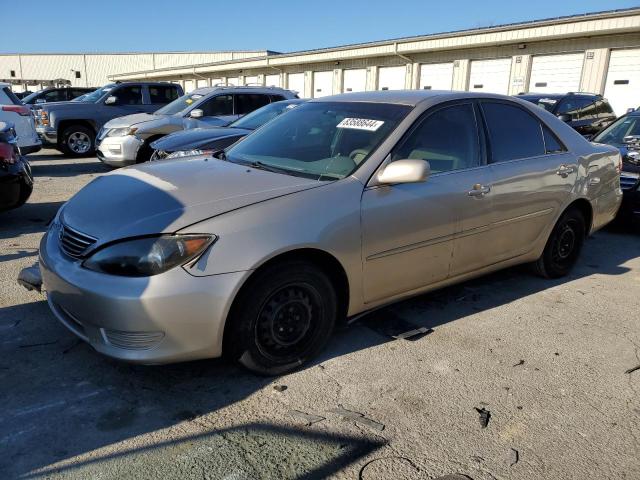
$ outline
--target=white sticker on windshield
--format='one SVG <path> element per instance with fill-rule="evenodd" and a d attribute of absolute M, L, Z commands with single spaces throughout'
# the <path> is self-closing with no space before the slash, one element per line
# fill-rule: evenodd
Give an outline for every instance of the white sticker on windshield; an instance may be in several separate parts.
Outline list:
<path fill-rule="evenodd" d="M 379 129 L 384 123 L 384 121 L 368 119 L 354 118 L 344 118 L 337 126 L 337 128 L 359 129 L 360 130 L 375 131 Z"/>

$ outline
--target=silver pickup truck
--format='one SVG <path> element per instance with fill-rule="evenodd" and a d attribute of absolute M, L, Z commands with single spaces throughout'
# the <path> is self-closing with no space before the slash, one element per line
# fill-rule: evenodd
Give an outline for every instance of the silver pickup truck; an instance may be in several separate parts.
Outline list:
<path fill-rule="evenodd" d="M 114 118 L 137 113 L 151 113 L 183 95 L 181 86 L 165 82 L 127 82 L 109 84 L 89 94 L 81 101 L 75 101 L 48 103 L 35 110 L 36 130 L 45 145 L 53 146 L 69 156 L 84 156 L 93 154 L 95 150 L 95 141 L 97 133 L 105 123 Z"/>

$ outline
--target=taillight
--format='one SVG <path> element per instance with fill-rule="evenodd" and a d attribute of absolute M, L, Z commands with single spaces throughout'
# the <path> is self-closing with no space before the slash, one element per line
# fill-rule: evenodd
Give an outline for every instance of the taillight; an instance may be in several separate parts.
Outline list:
<path fill-rule="evenodd" d="M 48 113 L 43 110 L 40 110 L 40 123 L 43 125 L 47 125 L 49 124 L 49 120 Z"/>
<path fill-rule="evenodd" d="M 16 163 L 16 155 L 15 150 L 13 146 L 5 143 L 0 143 L 0 164 L 5 165 L 10 165 Z"/>
<path fill-rule="evenodd" d="M 27 116 L 31 115 L 31 110 L 27 107 L 23 105 L 3 105 L 2 107 L 2 111 L 12 112 L 17 113 L 22 116 Z"/>

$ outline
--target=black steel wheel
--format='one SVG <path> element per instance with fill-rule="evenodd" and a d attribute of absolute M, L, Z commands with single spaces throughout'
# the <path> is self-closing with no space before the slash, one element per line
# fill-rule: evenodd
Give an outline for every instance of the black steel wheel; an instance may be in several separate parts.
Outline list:
<path fill-rule="evenodd" d="M 245 286 L 236 300 L 228 321 L 228 338 L 225 334 L 225 353 L 232 356 L 248 369 L 260 374 L 277 375 L 294 369 L 302 365 L 318 354 L 323 349 L 331 335 L 337 314 L 337 297 L 330 278 L 321 269 L 310 263 L 299 261 L 293 261 L 274 265 L 256 273 Z"/>
<path fill-rule="evenodd" d="M 569 208 L 560 218 L 556 224 L 548 240 L 542 255 L 534 265 L 537 273 L 546 278 L 557 278 L 567 275 L 575 264 L 582 248 L 586 234 L 586 224 L 584 216 L 580 210 L 576 208 Z"/>

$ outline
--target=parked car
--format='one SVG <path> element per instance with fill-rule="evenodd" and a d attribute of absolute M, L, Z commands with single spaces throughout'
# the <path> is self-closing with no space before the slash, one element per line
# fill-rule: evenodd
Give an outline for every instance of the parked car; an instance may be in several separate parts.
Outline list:
<path fill-rule="evenodd" d="M 121 117 L 108 122 L 98 135 L 98 159 L 111 166 L 118 167 L 134 164 L 149 160 L 152 154 L 151 143 L 168 134 L 178 131 L 200 127 L 217 126 L 225 126 L 242 116 L 270 103 L 287 99 L 297 98 L 294 92 L 274 87 L 246 87 L 209 87 L 197 89 L 151 114 L 138 114 Z"/>
<path fill-rule="evenodd" d="M 55 102 L 70 101 L 80 96 L 96 90 L 95 88 L 75 87 L 57 87 L 55 88 L 51 87 L 32 93 L 27 96 L 22 98 L 22 102 L 27 105 L 31 105 Z"/>
<path fill-rule="evenodd" d="M 258 373 L 279 374 L 304 364 L 324 347 L 336 322 L 394 301 L 520 263 L 532 262 L 541 275 L 553 278 L 566 275 L 577 260 L 585 237 L 613 219 L 622 199 L 619 182 L 620 154 L 615 147 L 591 144 L 550 113 L 527 102 L 499 95 L 418 90 L 351 93 L 312 100 L 277 118 L 214 158 L 205 156 L 173 161 L 160 161 L 112 172 L 89 183 L 60 209 L 40 245 L 41 269 L 50 307 L 62 323 L 104 355 L 135 362 L 155 364 L 226 355 Z"/>
<path fill-rule="evenodd" d="M 0 122 L 9 123 L 13 125 L 17 136 L 17 144 L 23 155 L 36 152 L 41 149 L 41 142 L 36 132 L 33 117 L 30 109 L 19 100 L 12 91 L 9 83 L 0 83 Z"/>
<path fill-rule="evenodd" d="M 519 98 L 533 103 L 555 115 L 583 135 L 593 135 L 614 121 L 616 116 L 609 102 L 600 95 L 588 93 L 570 93 L 564 94 L 539 94 L 533 93 L 519 94 Z"/>
<path fill-rule="evenodd" d="M 181 96 L 183 92 L 179 85 L 163 82 L 128 82 L 109 84 L 88 94 L 83 101 L 77 102 L 73 101 L 40 105 L 34 113 L 37 132 L 46 144 L 50 145 L 73 157 L 90 155 L 94 152 L 96 135 L 105 123 L 114 118 L 135 113 L 152 112 Z"/>
<path fill-rule="evenodd" d="M 197 128 L 175 132 L 159 139 L 150 144 L 153 152 L 150 160 L 159 160 L 206 154 L 212 153 L 228 147 L 274 118 L 306 101 L 298 99 L 275 102 L 260 108 L 239 119 L 225 127 Z"/>
<path fill-rule="evenodd" d="M 26 159 L 22 157 L 18 148 L 15 130 L 12 124 L 4 122 L 0 122 L 0 211 L 3 211 L 19 207 L 25 203 L 31 195 L 33 188 L 33 179 L 30 167 Z"/>
<path fill-rule="evenodd" d="M 623 199 L 618 218 L 623 221 L 640 222 L 640 111 L 636 110 L 621 117 L 615 122 L 591 139 L 597 143 L 612 145 L 620 150 L 623 162 L 620 182 L 623 193 Z"/>

